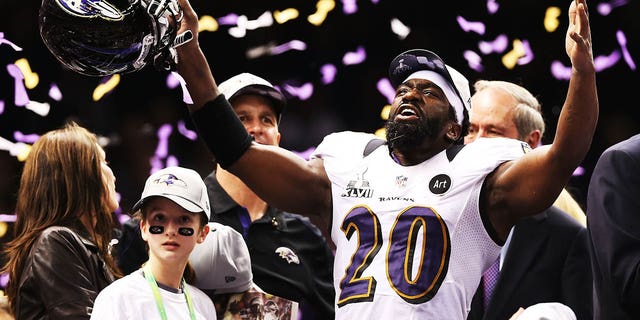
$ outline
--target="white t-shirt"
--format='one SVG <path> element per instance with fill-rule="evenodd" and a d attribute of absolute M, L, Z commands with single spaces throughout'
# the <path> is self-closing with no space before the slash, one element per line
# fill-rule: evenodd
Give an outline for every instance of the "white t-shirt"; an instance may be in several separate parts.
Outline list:
<path fill-rule="evenodd" d="M 503 162 L 518 158 L 525 153 L 521 142 L 509 139 L 479 139 L 463 148 L 451 162 L 444 151 L 415 166 L 401 166 L 393 160 L 386 145 L 379 147 L 367 156 L 362 156 L 365 145 L 376 136 L 369 134 L 342 131 L 325 137 L 312 156 L 324 159 L 324 167 L 332 183 L 333 215 L 331 236 L 336 246 L 334 269 L 334 285 L 336 289 L 336 320 L 363 319 L 466 319 L 472 298 L 479 283 L 482 273 L 498 256 L 501 247 L 491 239 L 484 227 L 479 211 L 479 194 L 485 177 Z"/>
<path fill-rule="evenodd" d="M 151 288 L 140 270 L 139 270 L 113 282 L 99 293 L 94 304 L 91 319 L 103 319 L 107 320 L 124 319 L 161 319 Z M 172 292 L 159 288 L 166 313 L 168 319 L 189 319 L 189 311 L 185 294 Z M 196 319 L 216 320 L 216 312 L 213 303 L 209 297 L 196 287 L 187 284 L 187 289 L 192 300 Z"/>

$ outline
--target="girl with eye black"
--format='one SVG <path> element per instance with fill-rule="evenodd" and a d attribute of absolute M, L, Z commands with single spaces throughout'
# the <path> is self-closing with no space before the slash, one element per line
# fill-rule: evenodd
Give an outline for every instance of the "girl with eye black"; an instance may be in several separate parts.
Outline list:
<path fill-rule="evenodd" d="M 188 262 L 189 257 L 196 245 L 204 241 L 209 231 L 208 221 L 210 214 L 210 209 L 206 186 L 197 172 L 182 167 L 169 167 L 156 172 L 147 179 L 141 199 L 132 208 L 141 219 L 140 226 L 142 237 L 148 244 L 149 260 L 138 270 L 116 281 L 102 291 L 96 299 L 91 319 L 216 319 L 215 308 L 210 298 L 197 288 L 191 285 L 195 279 L 195 274 Z"/>

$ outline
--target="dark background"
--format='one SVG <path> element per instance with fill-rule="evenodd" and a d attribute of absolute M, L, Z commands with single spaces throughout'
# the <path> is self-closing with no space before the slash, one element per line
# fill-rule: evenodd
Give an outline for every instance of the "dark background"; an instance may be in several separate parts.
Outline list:
<path fill-rule="evenodd" d="M 492 1 L 500 6 L 495 14 L 488 13 L 486 1 L 412 1 L 396 0 L 358 1 L 356 13 L 345 15 L 343 2 L 338 1 L 321 26 L 312 25 L 306 18 L 316 11 L 316 1 L 193 0 L 192 4 L 200 16 L 209 15 L 217 19 L 233 12 L 254 21 L 266 11 L 296 8 L 300 16 L 285 23 L 248 31 L 243 39 L 229 36 L 229 25 L 220 25 L 216 32 L 201 32 L 200 41 L 215 76 L 220 82 L 240 72 L 250 72 L 266 78 L 281 88 L 311 83 L 314 88 L 313 96 L 304 101 L 284 90 L 290 101 L 281 123 L 282 147 L 301 152 L 316 146 L 327 133 L 342 130 L 374 132 L 384 125 L 380 113 L 388 100 L 376 88 L 376 83 L 387 76 L 388 63 L 400 52 L 414 48 L 430 48 L 468 77 L 471 83 L 481 78 L 512 81 L 525 86 L 541 100 L 548 127 L 543 142 L 552 143 L 558 113 L 563 103 L 568 84 L 567 80 L 556 80 L 551 73 L 551 62 L 556 61 L 569 65 L 564 46 L 569 1 Z M 121 196 L 121 212 L 128 212 L 139 196 L 151 168 L 150 162 L 158 143 L 156 132 L 160 126 L 167 124 L 174 128 L 169 141 L 169 157 L 160 157 L 160 164 L 165 165 L 175 159 L 179 165 L 194 168 L 204 177 L 212 169 L 211 156 L 202 142 L 190 140 L 178 132 L 178 122 L 183 121 L 188 129 L 194 129 L 183 103 L 180 86 L 171 90 L 166 84 L 167 73 L 148 67 L 136 73 L 122 75 L 119 85 L 97 102 L 91 100 L 94 88 L 107 79 L 87 77 L 67 70 L 48 52 L 39 36 L 38 20 L 39 0 L 0 0 L 0 32 L 4 32 L 4 38 L 23 48 L 19 53 L 6 44 L 0 44 L 0 100 L 5 104 L 0 116 L 0 136 L 15 143 L 15 132 L 40 135 L 73 119 L 108 140 L 107 157 L 117 178 L 116 187 Z M 584 207 L 590 173 L 598 157 L 605 148 L 640 131 L 637 98 L 639 77 L 634 65 L 640 63 L 639 1 L 616 1 L 617 5 L 608 15 L 599 14 L 596 7 L 609 1 L 589 1 L 594 55 L 600 59 L 622 51 L 615 32 L 622 31 L 626 36 L 631 65 L 621 58 L 610 67 L 599 69 L 598 76 L 600 119 L 591 150 L 583 162 L 584 173 L 573 177 L 568 188 Z M 5 66 L 25 57 L 39 77 L 39 85 L 27 91 L 31 100 L 50 103 L 52 109 L 46 117 L 14 104 L 14 83 Z M 13 214 L 15 199 L 22 163 L 6 151 L 0 149 L 0 214 Z M 502 56 L 512 49 L 514 39 L 528 40 L 534 55 L 532 62 L 509 69 L 501 63 Z M 271 43 L 278 45 L 292 40 L 302 40 L 308 47 L 302 51 L 294 50 L 278 55 L 247 59 L 246 50 Z M 493 41 L 500 34 L 508 36 L 509 44 L 505 51 L 482 55 L 478 46 L 479 41 Z M 559 26 L 554 32 L 546 32 L 543 23 L 546 10 L 552 6 L 560 7 Z M 342 64 L 342 58 L 348 52 L 354 52 L 361 46 L 367 53 L 366 61 L 353 65 Z M 485 24 L 486 33 L 465 32 L 457 22 L 457 17 Z M 390 20 L 396 17 L 412 30 L 403 40 L 391 31 Z M 323 84 L 320 67 L 325 64 L 333 64 L 338 71 L 333 83 Z M 471 50 L 482 58 L 483 72 L 472 70 L 463 54 Z M 60 89 L 64 98 L 58 102 L 49 97 L 48 90 L 54 82 Z"/>

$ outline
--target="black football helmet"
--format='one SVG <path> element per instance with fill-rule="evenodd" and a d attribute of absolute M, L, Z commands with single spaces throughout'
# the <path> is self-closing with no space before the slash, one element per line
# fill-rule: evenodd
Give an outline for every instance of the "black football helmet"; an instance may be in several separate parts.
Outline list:
<path fill-rule="evenodd" d="M 59 61 L 72 70 L 88 76 L 104 76 L 118 73 L 123 74 L 139 70 L 151 61 L 159 69 L 169 70 L 175 65 L 176 57 L 174 46 L 177 29 L 182 18 L 182 12 L 176 0 L 42 0 L 39 15 L 40 34 L 46 46 Z"/>

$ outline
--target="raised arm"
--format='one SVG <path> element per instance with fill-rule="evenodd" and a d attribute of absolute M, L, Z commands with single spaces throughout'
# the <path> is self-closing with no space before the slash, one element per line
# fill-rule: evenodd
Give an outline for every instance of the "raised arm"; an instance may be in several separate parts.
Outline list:
<path fill-rule="evenodd" d="M 483 192 L 483 203 L 495 229 L 504 239 L 510 227 L 522 217 L 540 212 L 551 205 L 568 181 L 576 167 L 580 164 L 590 147 L 598 117 L 598 101 L 595 69 L 592 50 L 591 37 L 586 0 L 576 0 L 571 3 L 569 10 L 569 26 L 567 31 L 565 47 L 572 64 L 572 71 L 567 96 L 560 115 L 554 140 L 551 145 L 535 149 L 518 160 L 505 163 L 487 178 Z"/>
<path fill-rule="evenodd" d="M 188 106 L 200 134 L 220 164 L 238 177 L 268 203 L 283 210 L 304 214 L 329 214 L 331 207 L 331 193 L 330 182 L 324 170 L 322 159 L 307 161 L 282 148 L 254 143 L 229 105 L 221 96 L 207 61 L 199 45 L 198 32 L 198 17 L 188 0 L 179 0 L 184 14 L 179 33 L 190 30 L 194 39 L 177 48 L 178 56 L 178 72 L 184 79 L 193 103 Z"/>

